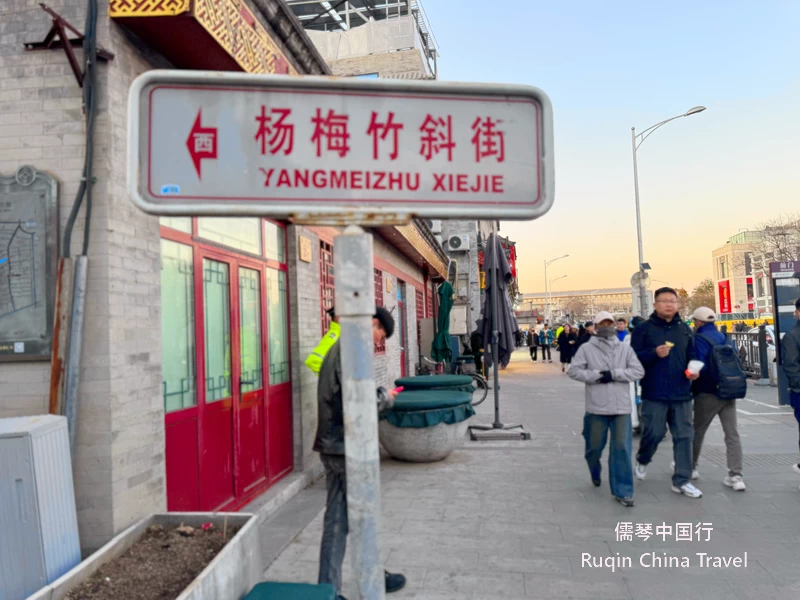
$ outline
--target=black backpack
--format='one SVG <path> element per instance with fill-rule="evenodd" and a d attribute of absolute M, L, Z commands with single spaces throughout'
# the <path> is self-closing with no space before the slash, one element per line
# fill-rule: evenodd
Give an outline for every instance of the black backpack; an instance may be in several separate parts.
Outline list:
<path fill-rule="evenodd" d="M 707 367 L 709 376 L 716 382 L 716 389 L 715 393 L 721 400 L 732 400 L 745 398 L 747 389 L 747 379 L 736 351 L 728 343 L 718 344 L 704 334 L 699 334 L 712 348 Z"/>

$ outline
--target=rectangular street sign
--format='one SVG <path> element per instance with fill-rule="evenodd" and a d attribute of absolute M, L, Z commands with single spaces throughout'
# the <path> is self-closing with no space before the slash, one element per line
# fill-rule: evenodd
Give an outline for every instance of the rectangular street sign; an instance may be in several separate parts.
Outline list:
<path fill-rule="evenodd" d="M 554 181 L 552 108 L 548 96 L 536 88 L 525 86 L 239 74 L 235 73 L 155 70 L 137 77 L 130 91 L 128 188 L 135 205 L 149 213 L 163 215 L 256 215 L 291 219 L 298 222 L 371 224 L 407 221 L 411 217 L 528 220 L 542 216 L 553 204 Z"/>

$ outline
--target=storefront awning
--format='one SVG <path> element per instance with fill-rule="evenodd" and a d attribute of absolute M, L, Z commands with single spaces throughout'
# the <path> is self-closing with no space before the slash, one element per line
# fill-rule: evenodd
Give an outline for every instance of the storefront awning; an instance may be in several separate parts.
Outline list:
<path fill-rule="evenodd" d="M 423 270 L 433 271 L 429 275 L 447 278 L 447 258 L 439 244 L 424 224 L 417 221 L 413 221 L 407 225 L 376 228 L 376 232 L 410 260 Z"/>

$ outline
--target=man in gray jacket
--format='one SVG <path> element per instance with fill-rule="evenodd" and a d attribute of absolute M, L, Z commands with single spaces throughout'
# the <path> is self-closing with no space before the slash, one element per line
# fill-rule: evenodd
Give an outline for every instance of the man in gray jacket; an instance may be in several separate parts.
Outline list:
<path fill-rule="evenodd" d="M 318 389 L 318 427 L 313 449 L 319 453 L 326 473 L 327 500 L 320 553 L 319 583 L 331 583 L 339 595 L 342 587 L 342 567 L 345 554 L 348 531 L 347 484 L 345 460 L 344 420 L 341 375 L 341 353 L 340 344 L 338 340 L 325 357 L 319 374 Z M 378 345 L 391 336 L 394 330 L 394 320 L 389 311 L 382 307 L 377 307 L 373 320 L 373 342 Z M 387 593 L 395 592 L 405 587 L 406 579 L 403 575 L 385 572 L 385 589 Z M 379 388 L 375 394 L 379 412 L 390 409 L 397 393 Z M 340 594 L 337 600 L 345 600 Z"/>
<path fill-rule="evenodd" d="M 632 441 L 630 383 L 641 379 L 644 375 L 644 369 L 630 346 L 619 341 L 613 315 L 602 310 L 595 318 L 596 334 L 578 350 L 568 374 L 570 378 L 586 383 L 585 410 L 583 435 L 585 440 L 585 456 L 593 483 L 598 488 L 601 484 L 601 466 L 600 461 L 610 428 L 609 481 L 612 496 L 625 507 L 634 506 L 633 494 Z"/>

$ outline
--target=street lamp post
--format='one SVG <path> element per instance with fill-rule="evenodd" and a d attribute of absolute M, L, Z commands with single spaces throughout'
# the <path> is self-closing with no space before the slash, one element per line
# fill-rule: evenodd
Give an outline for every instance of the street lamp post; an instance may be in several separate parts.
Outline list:
<path fill-rule="evenodd" d="M 544 260 L 544 271 L 545 279 L 544 277 L 545 287 L 545 321 L 549 323 L 550 319 L 550 306 L 549 302 L 548 289 L 547 270 L 549 265 L 558 260 L 569 257 L 569 253 L 564 255 L 550 260 Z"/>
<path fill-rule="evenodd" d="M 552 303 L 552 285 L 554 282 L 567 277 L 567 275 L 564 275 L 549 281 L 549 287 L 548 308 L 552 316 L 552 309 L 550 308 Z M 555 324 L 551 323 L 549 324 L 552 326 Z"/>
<path fill-rule="evenodd" d="M 641 225 L 640 204 L 638 177 L 637 150 L 646 139 L 656 130 L 671 121 L 684 117 L 699 113 L 707 109 L 703 106 L 696 106 L 688 110 L 684 113 L 662 121 L 646 129 L 637 135 L 635 127 L 631 127 L 635 197 L 637 230 L 638 243 L 639 273 L 639 285 L 640 307 L 641 316 L 646 317 L 647 307 L 646 296 L 647 298 L 646 288 L 642 233 Z"/>

